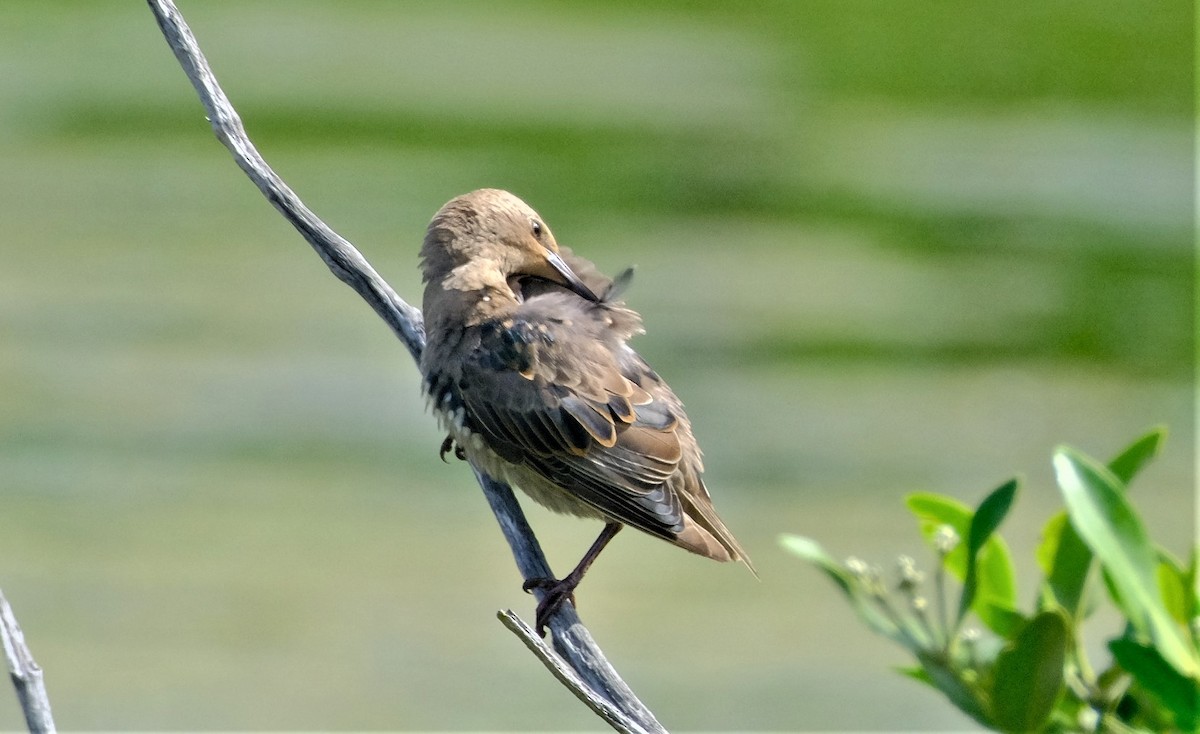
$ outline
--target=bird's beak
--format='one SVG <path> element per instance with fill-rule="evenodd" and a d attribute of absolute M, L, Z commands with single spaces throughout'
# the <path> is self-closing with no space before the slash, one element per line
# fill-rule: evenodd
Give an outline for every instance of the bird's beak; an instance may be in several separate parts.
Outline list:
<path fill-rule="evenodd" d="M 592 292 L 574 273 L 560 255 L 552 251 L 546 250 L 546 260 L 561 279 L 560 283 L 587 300 L 598 303 L 601 299 Z"/>

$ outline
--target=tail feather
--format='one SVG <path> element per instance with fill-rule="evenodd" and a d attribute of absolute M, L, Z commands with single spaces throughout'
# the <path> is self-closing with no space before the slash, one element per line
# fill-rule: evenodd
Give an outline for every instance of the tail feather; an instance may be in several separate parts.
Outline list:
<path fill-rule="evenodd" d="M 685 519 L 683 528 L 672 541 L 677 545 L 697 554 L 722 562 L 731 561 L 741 561 L 756 578 L 760 577 L 748 555 L 734 536 L 713 509 L 706 490 L 700 480 L 701 493 L 694 495 L 681 493 L 684 504 Z"/>

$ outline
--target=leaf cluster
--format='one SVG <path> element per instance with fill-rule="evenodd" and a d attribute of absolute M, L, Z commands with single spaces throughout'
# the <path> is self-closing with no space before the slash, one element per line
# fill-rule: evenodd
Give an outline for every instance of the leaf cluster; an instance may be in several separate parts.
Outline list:
<path fill-rule="evenodd" d="M 1186 564 L 1152 541 L 1126 493 L 1132 479 L 1160 450 L 1166 431 L 1155 428 L 1105 465 L 1070 447 L 1058 447 L 1053 456 L 1054 475 L 1066 507 L 1047 520 L 1036 556 L 1042 574 L 1031 610 L 1019 609 L 1011 552 L 997 531 L 1015 500 L 1020 486 L 1015 478 L 994 489 L 973 509 L 950 497 L 929 493 L 910 494 L 906 503 L 936 556 L 932 599 L 924 594 L 924 576 L 910 559 L 901 557 L 895 586 L 888 585 L 882 571 L 854 558 L 840 563 L 813 540 L 795 535 L 782 536 L 784 547 L 819 567 L 838 587 L 867 626 L 910 650 L 917 663 L 898 672 L 936 689 L 977 722 L 997 731 L 1197 731 L 1200 727 L 1200 603 L 1197 591 L 1197 548 L 1193 548 Z M 1105 642 L 1111 658 L 1099 669 L 1087 658 L 1082 627 L 1106 599 L 1124 618 L 1123 628 Z M 965 625 L 972 613 L 986 632 Z M 959 590 L 955 600 L 947 586 L 952 578 Z"/>

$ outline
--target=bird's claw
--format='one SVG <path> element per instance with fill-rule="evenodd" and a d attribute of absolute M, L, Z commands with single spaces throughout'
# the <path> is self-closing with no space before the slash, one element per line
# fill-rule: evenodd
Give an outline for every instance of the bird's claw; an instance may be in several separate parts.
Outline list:
<path fill-rule="evenodd" d="M 451 435 L 447 435 L 440 447 L 439 452 L 439 456 L 444 462 L 448 463 L 446 459 L 446 454 L 452 450 L 455 457 L 460 460 L 466 460 L 466 455 L 461 445 L 457 444 Z"/>
<path fill-rule="evenodd" d="M 538 603 L 535 612 L 535 628 L 539 636 L 545 637 L 545 631 L 550 619 L 562 606 L 564 602 L 569 601 L 575 604 L 574 591 L 576 585 L 567 580 L 560 580 L 552 578 L 530 578 L 523 583 L 522 589 L 528 593 L 532 593 L 536 589 L 544 590 L 544 595 Z"/>

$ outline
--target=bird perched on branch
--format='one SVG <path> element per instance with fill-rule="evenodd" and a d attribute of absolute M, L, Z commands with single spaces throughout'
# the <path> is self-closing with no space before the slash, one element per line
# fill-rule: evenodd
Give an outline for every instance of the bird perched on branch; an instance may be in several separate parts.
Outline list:
<path fill-rule="evenodd" d="M 625 342 L 642 331 L 640 316 L 616 299 L 630 272 L 613 281 L 557 243 L 543 219 L 519 198 L 502 190 L 483 189 L 452 199 L 432 218 L 421 251 L 424 285 L 423 307 L 427 340 L 420 363 L 425 393 L 448 435 L 441 449 L 468 459 L 485 473 L 516 486 L 551 510 L 605 521 L 605 528 L 574 570 L 562 579 L 528 579 L 524 589 L 544 588 L 535 617 L 540 635 L 550 615 L 569 597 L 597 555 L 625 524 L 717 561 L 739 560 L 750 566 L 748 557 L 717 514 L 703 482 L 701 454 L 680 401 L 654 370 Z"/>

